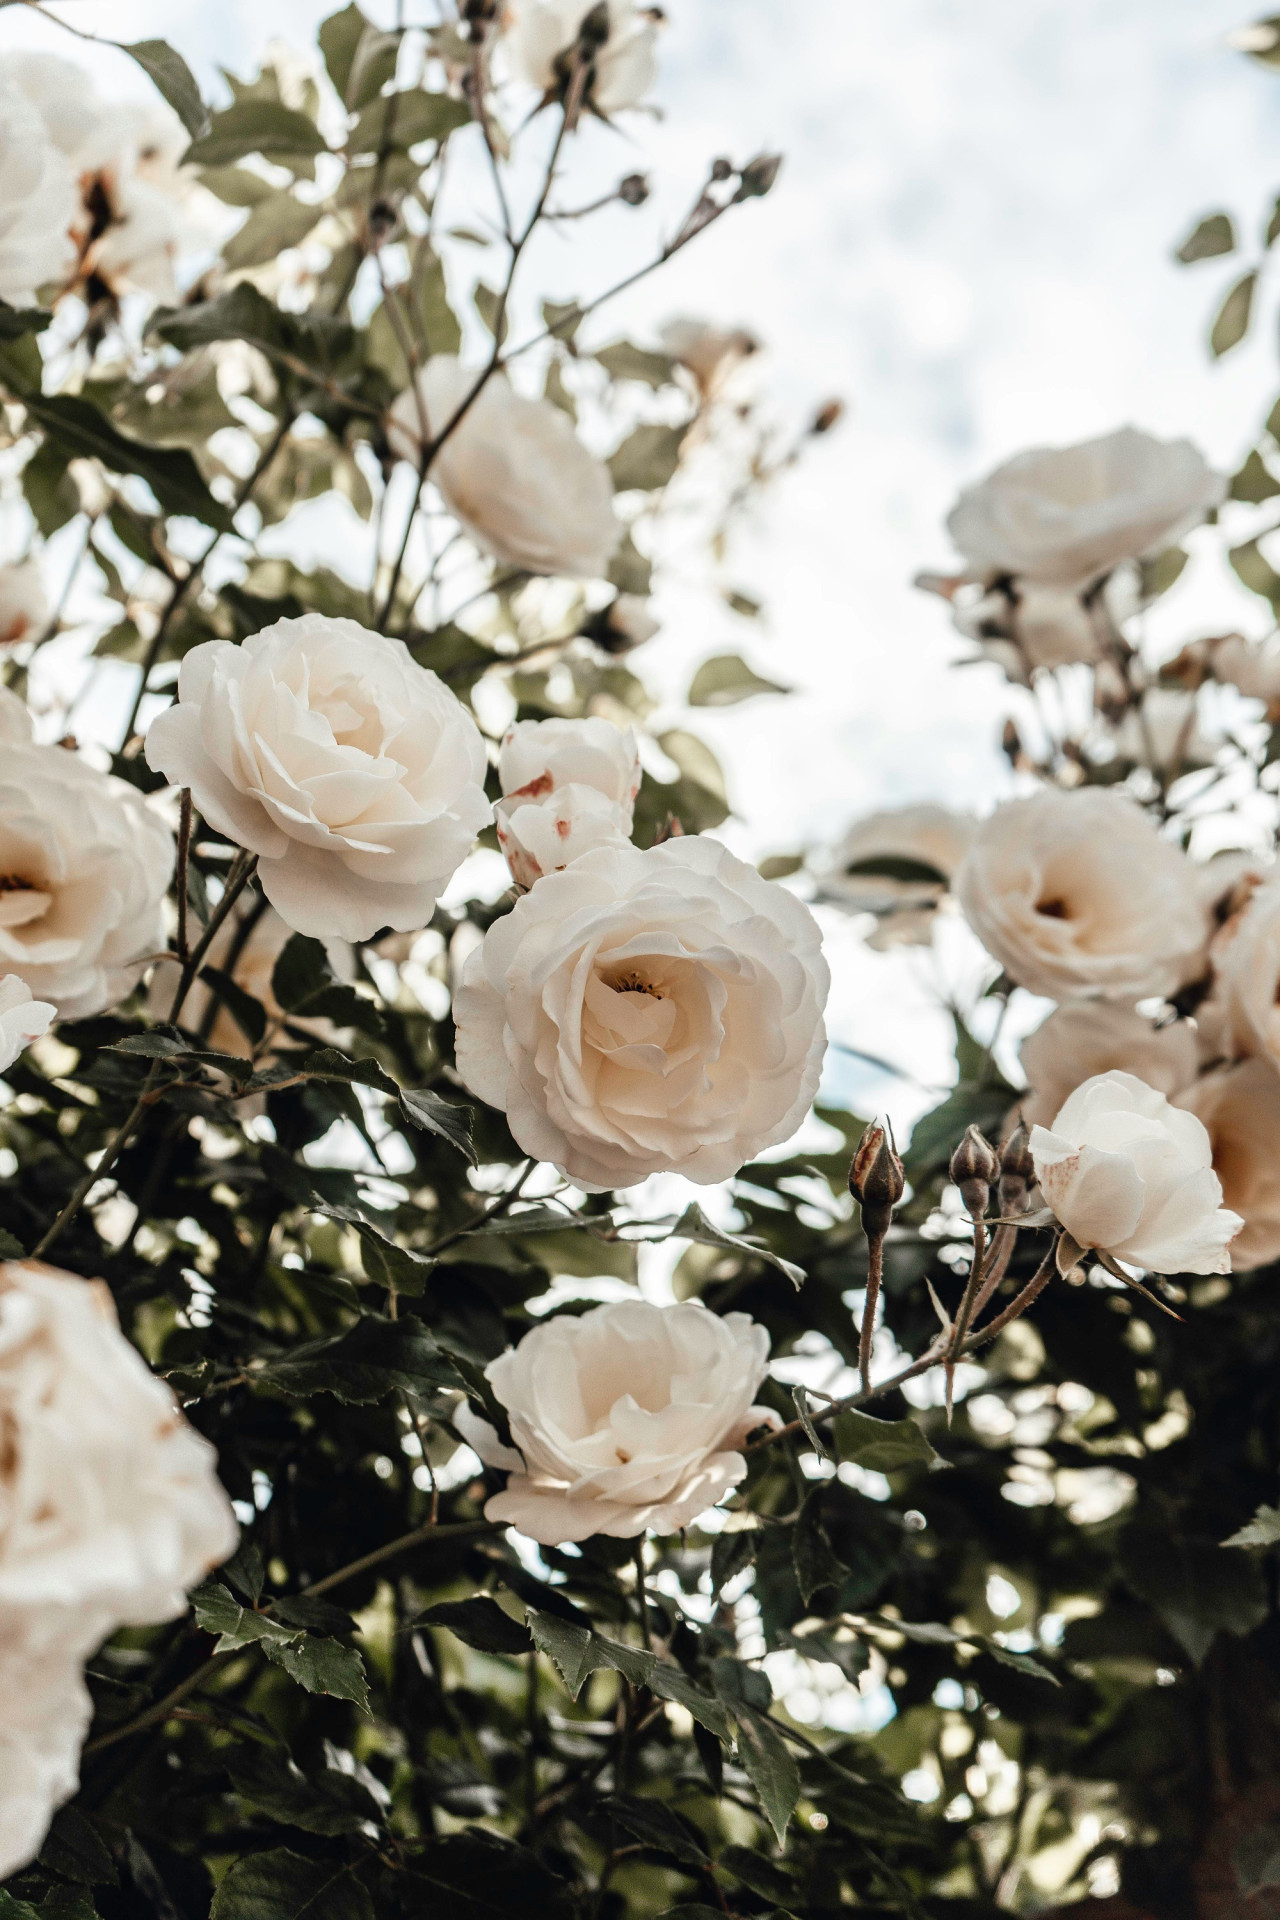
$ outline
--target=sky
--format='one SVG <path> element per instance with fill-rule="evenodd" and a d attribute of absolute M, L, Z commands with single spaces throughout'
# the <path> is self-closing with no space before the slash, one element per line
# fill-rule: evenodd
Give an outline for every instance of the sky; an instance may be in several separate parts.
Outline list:
<path fill-rule="evenodd" d="M 943 522 L 958 487 L 1024 446 L 1083 438 L 1130 421 L 1166 436 L 1189 434 L 1224 468 L 1236 466 L 1276 393 L 1274 295 L 1267 292 L 1257 339 L 1216 367 L 1206 353 L 1208 322 L 1235 263 L 1177 267 L 1170 253 L 1199 214 L 1225 205 L 1257 236 L 1280 186 L 1280 77 L 1228 48 L 1226 35 L 1251 17 L 1243 0 L 810 0 L 670 0 L 656 100 L 663 118 L 590 136 L 611 143 L 601 165 L 652 174 L 655 198 L 626 233 L 610 229 L 603 251 L 636 246 L 696 190 L 710 155 L 781 150 L 786 162 L 772 195 L 739 211 L 619 304 L 608 328 L 645 341 L 674 312 L 748 326 L 769 344 L 759 372 L 781 419 L 798 423 L 831 394 L 848 401 L 847 420 L 773 491 L 731 555 L 732 583 L 764 599 L 768 617 L 751 624 L 675 588 L 658 602 L 665 626 L 643 669 L 674 690 L 704 655 L 732 647 L 797 692 L 698 719 L 726 761 L 741 843 L 756 854 L 833 841 L 858 813 L 923 797 L 985 811 L 1008 786 L 997 742 L 1006 697 L 993 668 L 951 666 L 960 651 L 941 604 L 911 588 L 912 574 L 952 558 Z M 328 7 L 290 0 L 129 0 L 65 0 L 53 10 L 85 29 L 121 39 L 173 36 L 215 97 L 218 62 L 246 72 L 273 36 L 306 43 Z M 832 925 L 838 984 L 832 1031 L 869 1046 L 890 1009 L 902 1060 L 925 1082 L 945 1073 L 936 986 L 949 967 L 972 970 L 972 957 L 953 939 L 941 956 L 868 956 L 851 930 Z M 105 87 L 146 87 L 123 57 L 76 47 L 18 6 L 0 11 L 0 47 L 34 41 L 91 56 Z M 1203 570 L 1174 592 L 1169 616 L 1184 623 L 1259 617 Z M 407 0 L 406 19 L 426 17 L 422 0 Z"/>

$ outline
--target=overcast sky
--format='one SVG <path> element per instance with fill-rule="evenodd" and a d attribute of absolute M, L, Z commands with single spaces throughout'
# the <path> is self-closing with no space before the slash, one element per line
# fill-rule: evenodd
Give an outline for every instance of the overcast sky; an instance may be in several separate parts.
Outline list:
<path fill-rule="evenodd" d="M 672 594 L 667 634 L 653 646 L 654 670 L 673 687 L 704 654 L 734 644 L 799 694 L 715 716 L 706 729 L 723 751 L 753 849 L 780 850 L 836 835 L 845 818 L 876 805 L 924 796 L 986 808 L 1005 779 L 995 747 L 1002 692 L 988 668 L 947 671 L 957 649 L 941 606 L 911 589 L 913 571 L 950 558 L 942 520 L 958 485 L 1024 445 L 1084 437 L 1130 420 L 1161 434 L 1191 433 L 1220 464 L 1235 465 L 1277 389 L 1272 301 L 1257 342 L 1215 369 L 1203 346 L 1215 296 L 1231 276 L 1231 263 L 1179 269 L 1169 255 L 1196 214 L 1225 204 L 1256 234 L 1280 185 L 1280 78 L 1227 48 L 1225 35 L 1247 18 L 1239 0 L 967 0 L 671 0 L 657 98 L 666 118 L 618 142 L 617 170 L 651 168 L 661 209 L 696 188 L 708 155 L 778 147 L 787 159 L 775 193 L 722 225 L 618 309 L 619 328 L 640 336 L 676 310 L 752 326 L 772 348 L 767 373 L 779 407 L 799 418 L 831 392 L 850 401 L 850 419 L 779 489 L 734 560 L 737 583 L 764 596 L 771 616 L 758 628 Z M 116 39 L 171 35 L 215 94 L 218 62 L 245 71 L 273 35 L 305 43 L 328 8 L 289 0 L 63 0 L 64 16 Z M 905 1009 L 900 965 L 856 958 L 840 939 L 843 986 L 833 1026 L 866 1044 L 877 1023 L 858 1004 L 895 966 L 895 1004 Z M 21 39 L 86 54 L 16 6 L 0 12 L 0 52 Z M 926 1021 L 904 1053 L 927 1078 L 939 1031 Z M 117 56 L 98 57 L 104 84 L 144 86 Z M 1181 590 L 1188 621 L 1214 603 L 1194 582 Z"/>

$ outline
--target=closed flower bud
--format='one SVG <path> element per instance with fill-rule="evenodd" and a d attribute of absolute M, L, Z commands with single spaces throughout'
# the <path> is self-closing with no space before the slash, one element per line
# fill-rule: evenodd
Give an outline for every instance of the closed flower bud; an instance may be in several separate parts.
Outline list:
<path fill-rule="evenodd" d="M 713 161 L 710 172 L 710 179 L 715 182 L 724 182 L 731 178 L 734 171 L 732 164 L 727 158 L 719 157 Z"/>
<path fill-rule="evenodd" d="M 632 174 L 625 177 L 619 184 L 618 197 L 623 203 L 635 207 L 646 203 L 650 193 L 650 187 L 647 178 L 641 174 Z"/>
<path fill-rule="evenodd" d="M 1020 1121 L 1001 1149 L 999 1163 L 998 1205 L 1000 1214 L 1006 1217 L 1025 1211 L 1036 1176 L 1034 1163 L 1030 1151 L 1028 1130 Z"/>
<path fill-rule="evenodd" d="M 990 1145 L 976 1126 L 970 1125 L 951 1159 L 949 1169 L 950 1179 L 959 1189 L 966 1209 L 974 1220 L 984 1217 L 989 1203 L 990 1189 L 1000 1173 L 1000 1163 Z"/>
<path fill-rule="evenodd" d="M 750 161 L 742 171 L 739 185 L 735 198 L 739 200 L 766 195 L 773 186 L 782 163 L 782 155 L 761 154 Z"/>
<path fill-rule="evenodd" d="M 819 408 L 813 419 L 810 428 L 811 435 L 816 437 L 824 435 L 829 432 L 839 423 L 845 412 L 845 403 L 839 399 L 831 399 Z"/>
<path fill-rule="evenodd" d="M 855 1154 L 849 1176 L 850 1191 L 862 1210 L 862 1225 L 869 1238 L 881 1238 L 890 1224 L 893 1208 L 903 1196 L 905 1179 L 902 1163 L 892 1146 L 884 1128 L 874 1125 L 867 1128 Z"/>

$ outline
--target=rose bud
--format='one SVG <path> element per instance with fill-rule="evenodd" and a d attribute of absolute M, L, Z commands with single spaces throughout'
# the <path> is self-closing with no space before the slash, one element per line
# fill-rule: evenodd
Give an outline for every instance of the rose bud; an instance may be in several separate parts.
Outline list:
<path fill-rule="evenodd" d="M 999 1176 L 1000 1164 L 991 1146 L 975 1125 L 970 1125 L 951 1159 L 949 1169 L 950 1180 L 959 1188 L 966 1209 L 975 1221 L 985 1216 L 989 1202 L 991 1186 Z"/>

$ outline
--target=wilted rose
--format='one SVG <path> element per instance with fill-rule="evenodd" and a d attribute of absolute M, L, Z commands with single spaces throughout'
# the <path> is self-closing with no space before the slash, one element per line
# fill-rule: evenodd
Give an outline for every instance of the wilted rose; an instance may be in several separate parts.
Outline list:
<path fill-rule="evenodd" d="M 522 1150 L 551 1162 L 588 1191 L 628 1186 L 658 1171 L 676 1171 L 703 1185 L 728 1177 L 747 1159 L 792 1134 L 813 1100 L 825 1046 L 822 1011 L 830 981 L 815 921 L 798 899 L 710 840 L 690 836 L 642 852 L 629 845 L 599 849 L 540 881 L 489 932 L 469 961 L 455 1000 L 458 1071 L 472 1092 L 503 1110 Z"/>
<path fill-rule="evenodd" d="M 1225 497 L 1226 481 L 1211 470 L 1190 440 L 1165 442 L 1130 426 L 1102 437 L 1067 447 L 1033 449 L 1019 454 L 961 493 L 946 525 L 973 576 L 984 579 L 1012 575 L 1064 589 L 1086 585 L 1126 559 L 1140 559 L 1170 546 L 1205 517 Z"/>
<path fill-rule="evenodd" d="M 438 895 L 491 817 L 483 789 L 486 754 L 475 722 L 435 674 L 417 664 L 399 643 L 348 620 L 311 614 L 280 622 L 237 645 L 208 641 L 184 655 L 175 704 L 151 723 L 146 758 L 175 785 L 191 788 L 197 807 L 216 830 L 259 856 L 258 878 L 267 897 L 290 928 L 312 936 L 364 940 L 382 928 L 420 929 L 430 920 Z"/>
<path fill-rule="evenodd" d="M 623 530 L 614 514 L 612 482 L 607 467 L 584 447 L 567 415 L 548 401 L 518 395 L 504 374 L 493 374 L 435 455 L 430 473 L 447 506 L 478 546 L 507 566 L 534 573 L 592 579 L 603 576 Z M 448 355 L 434 355 L 419 376 L 417 397 L 411 389 L 400 396 L 392 407 L 388 427 L 389 444 L 400 457 L 417 462 L 422 453 L 422 414 L 432 435 L 440 433 L 470 395 L 479 375 Z"/>
<path fill-rule="evenodd" d="M 486 1502 L 486 1518 L 513 1526 L 542 1545 L 578 1541 L 596 1534 L 629 1537 L 649 1531 L 666 1534 L 687 1526 L 745 1476 L 746 1461 L 738 1450 L 752 1428 L 774 1421 L 769 1410 L 752 1404 L 767 1370 L 769 1335 L 746 1314 L 733 1312 L 718 1317 L 696 1301 L 664 1308 L 633 1299 L 538 1324 L 484 1371 L 508 1416 L 513 1448 L 501 1444 L 492 1428 L 464 1407 L 455 1419 L 460 1431 L 487 1463 L 510 1470 L 506 1489 Z"/>
<path fill-rule="evenodd" d="M 131 784 L 101 772 L 70 750 L 34 743 L 27 709 L 10 692 L 0 692 L 0 972 L 16 974 L 36 996 L 54 1004 L 62 1018 L 81 1018 L 118 1003 L 137 981 L 143 960 L 165 944 L 162 906 L 176 858 L 172 833 Z"/>
<path fill-rule="evenodd" d="M 1280 1259 L 1280 1073 L 1269 1061 L 1253 1059 L 1207 1073 L 1177 1094 L 1174 1102 L 1197 1116 L 1206 1127 L 1211 1143 L 1214 1169 L 1222 1183 L 1224 1203 L 1244 1218 L 1244 1227 L 1231 1245 L 1231 1264 L 1234 1271 L 1247 1271 Z"/>
<path fill-rule="evenodd" d="M 1080 1247 L 1101 1250 L 1116 1259 L 1160 1274 L 1231 1272 L 1230 1244 L 1243 1225 L 1240 1215 L 1224 1209 L 1222 1185 L 1214 1169 L 1210 1137 L 1202 1122 L 1129 1073 L 1113 1071 L 1085 1081 L 1069 1098 L 1049 1128 L 1035 1126 L 1029 1143 L 1044 1201 Z"/>
<path fill-rule="evenodd" d="M 1113 791 L 1091 788 L 1065 792 L 1051 788 L 1004 804 L 978 828 L 955 882 L 956 896 L 979 939 L 1019 985 L 1054 999 L 1097 996 L 1134 1000 L 1173 993 L 1201 969 L 1210 927 L 1196 887 L 1196 870 L 1176 846 L 1163 838 L 1135 802 Z"/>
<path fill-rule="evenodd" d="M 1026 1126 L 1050 1126 L 1070 1095 L 1086 1080 L 1113 1071 L 1124 1071 L 1169 1097 L 1194 1077 L 1197 1065 L 1197 1034 L 1185 1019 L 1158 1026 L 1126 1005 L 1102 1001 L 1069 1003 L 1056 1009 L 1021 1044 L 1020 1059 L 1030 1085 L 1018 1103 Z"/>

